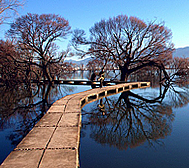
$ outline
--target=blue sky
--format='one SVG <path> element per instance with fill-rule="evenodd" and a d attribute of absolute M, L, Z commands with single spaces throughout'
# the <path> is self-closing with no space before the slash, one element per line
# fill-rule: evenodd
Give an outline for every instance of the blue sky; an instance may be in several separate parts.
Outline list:
<path fill-rule="evenodd" d="M 46 13 L 53 13 L 58 14 L 68 20 L 72 29 L 79 28 L 88 31 L 94 24 L 102 19 L 107 19 L 110 17 L 116 16 L 120 14 L 125 14 L 129 16 L 135 16 L 145 21 L 158 20 L 156 21 L 160 22 L 164 21 L 167 27 L 172 30 L 173 36 L 172 40 L 176 48 L 184 47 L 189 46 L 189 0 L 26 0 L 25 4 L 23 8 L 19 10 L 19 15 L 24 15 L 28 13 L 28 12 L 33 13 L 41 14 Z M 9 26 L 1 26 L 1 30 L 5 31 Z M 68 40 L 64 42 L 68 44 Z M 2 34 L 0 36 L 2 39 Z"/>

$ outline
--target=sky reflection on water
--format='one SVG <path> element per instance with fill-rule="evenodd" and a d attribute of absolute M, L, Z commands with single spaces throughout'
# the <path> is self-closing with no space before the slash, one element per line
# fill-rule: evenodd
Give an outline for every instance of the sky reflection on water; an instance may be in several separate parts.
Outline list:
<path fill-rule="evenodd" d="M 53 102 L 67 95 L 84 91 L 91 88 L 90 86 L 79 86 L 81 87 L 66 85 L 55 85 L 55 87 L 51 87 L 47 85 L 38 86 L 35 84 L 28 86 L 24 85 L 15 86 L 10 88 L 2 87 L 0 89 L 0 147 L 0 165 L 8 155 L 28 133 L 46 112 Z"/>
<path fill-rule="evenodd" d="M 166 94 L 159 97 L 159 89 L 155 88 L 148 88 L 146 89 L 139 89 L 128 92 L 124 98 L 120 107 L 115 107 L 115 104 L 119 105 L 118 103 L 123 94 L 109 97 L 104 99 L 100 102 L 99 100 L 88 105 L 87 105 L 82 109 L 83 113 L 83 126 L 81 132 L 80 161 L 82 168 L 105 167 L 111 168 L 118 167 L 143 167 L 147 168 L 172 167 L 178 168 L 183 167 L 187 167 L 189 163 L 189 148 L 188 144 L 189 134 L 189 112 L 189 92 L 181 92 L 181 88 L 173 88 L 180 91 L 175 93 L 175 90 L 169 88 L 166 92 Z M 104 112 L 99 108 L 99 104 L 103 102 L 105 106 Z M 117 121 L 113 119 L 116 116 Z"/>
<path fill-rule="evenodd" d="M 83 123 L 81 131 L 80 164 L 82 168 L 99 167 L 107 168 L 116 167 L 187 167 L 189 163 L 189 146 L 188 148 L 189 130 L 188 128 L 189 124 L 189 102 L 188 89 L 184 93 L 182 88 L 175 88 L 180 91 L 175 93 L 174 89 L 162 89 L 161 95 L 159 87 L 153 84 L 153 88 L 139 89 L 117 95 L 103 99 L 101 105 L 105 102 L 105 111 L 99 107 L 100 100 L 87 105 L 82 109 L 83 115 Z M 9 153 L 13 150 L 22 139 L 32 128 L 48 109 L 52 103 L 66 95 L 81 92 L 92 88 L 89 86 L 57 85 L 50 87 L 46 85 L 36 86 L 20 86 L 12 88 L 0 88 L 1 99 L 0 104 L 0 163 L 4 160 Z M 79 78 L 80 73 L 72 78 Z"/>

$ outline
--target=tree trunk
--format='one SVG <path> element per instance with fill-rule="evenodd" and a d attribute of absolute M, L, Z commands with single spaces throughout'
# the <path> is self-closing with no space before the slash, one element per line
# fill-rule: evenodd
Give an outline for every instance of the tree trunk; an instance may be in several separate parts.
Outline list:
<path fill-rule="evenodd" d="M 47 79 L 51 84 L 53 81 L 53 80 L 50 73 L 47 65 L 43 64 L 43 71 L 44 81 L 47 77 Z"/>
<path fill-rule="evenodd" d="M 128 67 L 126 66 L 120 66 L 121 76 L 120 81 L 127 81 L 129 74 L 128 75 L 129 70 L 128 72 Z"/>
<path fill-rule="evenodd" d="M 46 75 L 49 82 L 52 83 L 53 81 L 53 80 L 50 73 L 49 69 L 46 65 Z"/>

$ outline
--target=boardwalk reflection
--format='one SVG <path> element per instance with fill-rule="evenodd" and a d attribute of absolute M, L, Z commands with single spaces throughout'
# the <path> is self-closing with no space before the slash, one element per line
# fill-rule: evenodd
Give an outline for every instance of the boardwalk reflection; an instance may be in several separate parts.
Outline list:
<path fill-rule="evenodd" d="M 83 115 L 88 117 L 83 123 L 83 128 L 90 123 L 91 129 L 90 137 L 94 139 L 96 142 L 113 146 L 121 150 L 126 150 L 129 146 L 129 148 L 133 148 L 147 142 L 150 146 L 154 146 L 158 144 L 162 146 L 162 141 L 160 140 L 171 134 L 172 128 L 172 123 L 175 117 L 172 108 L 175 107 L 180 107 L 189 102 L 189 94 L 187 90 L 178 91 L 173 87 L 168 86 L 163 88 L 157 97 L 151 98 L 146 98 L 131 91 L 124 92 L 118 97 L 109 97 L 102 99 L 98 101 L 98 105 L 93 106 L 90 111 L 83 110 Z M 165 101 L 166 96 L 170 96 L 169 102 Z M 85 129 L 82 130 L 82 135 L 84 135 Z"/>

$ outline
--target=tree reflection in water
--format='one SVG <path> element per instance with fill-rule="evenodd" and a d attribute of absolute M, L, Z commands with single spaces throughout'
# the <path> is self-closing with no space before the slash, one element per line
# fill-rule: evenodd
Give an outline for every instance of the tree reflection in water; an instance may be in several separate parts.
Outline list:
<path fill-rule="evenodd" d="M 176 88 L 171 85 L 164 87 L 163 92 L 160 88 L 160 92 L 161 91 L 157 97 L 153 98 L 146 98 L 137 94 L 132 91 L 122 92 L 119 97 L 107 97 L 98 101 L 98 105 L 90 107 L 90 112 L 83 109 L 82 114 L 87 116 L 86 121 L 83 121 L 83 129 L 85 129 L 85 125 L 91 124 L 91 130 L 90 137 L 100 144 L 104 144 L 115 147 L 121 150 L 126 150 L 129 146 L 129 148 L 133 148 L 139 146 L 147 141 L 150 147 L 154 147 L 157 145 L 163 145 L 162 139 L 171 134 L 172 128 L 172 123 L 175 117 L 172 108 L 181 107 L 189 102 L 189 91 L 184 89 L 177 91 Z M 84 130 L 82 130 L 82 135 L 85 136 Z M 169 96 L 169 99 L 166 97 Z"/>
<path fill-rule="evenodd" d="M 20 84 L 22 85 L 17 85 L 13 87 L 0 87 L 0 131 L 2 132 L 6 130 L 7 129 L 14 129 L 11 132 L 6 138 L 10 140 L 13 147 L 14 148 L 22 139 L 33 127 L 37 122 L 44 114 L 46 112 L 53 102 L 67 94 L 67 92 L 73 91 L 74 87 L 68 87 L 66 86 L 60 87 L 60 85 L 56 85 L 53 87 L 50 85 L 39 85 L 39 86 L 35 84 Z"/>

